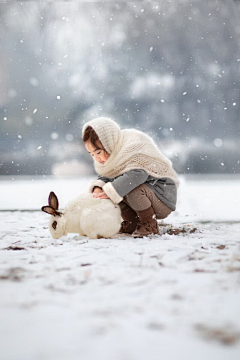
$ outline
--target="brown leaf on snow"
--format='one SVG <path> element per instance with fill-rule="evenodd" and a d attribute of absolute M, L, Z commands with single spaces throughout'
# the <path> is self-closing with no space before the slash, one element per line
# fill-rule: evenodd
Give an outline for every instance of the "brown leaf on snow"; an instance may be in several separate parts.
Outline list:
<path fill-rule="evenodd" d="M 194 228 L 190 230 L 191 229 L 187 229 L 187 230 L 183 228 L 170 228 L 172 229 L 168 229 L 167 232 L 170 235 L 177 235 L 181 234 L 190 233 L 192 234 L 193 233 L 198 229 L 196 228 Z"/>
<path fill-rule="evenodd" d="M 10 246 L 4 249 L 5 250 L 26 250 L 24 247 L 20 246 Z"/>
<path fill-rule="evenodd" d="M 170 235 L 179 235 L 180 233 L 184 233 L 188 232 L 184 229 L 179 229 L 181 228 L 177 229 L 171 229 L 167 230 L 167 233 Z"/>
<path fill-rule="evenodd" d="M 238 341 L 240 340 L 240 332 L 232 328 L 229 328 L 229 326 L 220 327 L 216 327 L 216 328 L 201 324 L 197 324 L 193 327 L 207 340 L 216 340 L 226 345 L 230 345 L 234 344 Z"/>
<path fill-rule="evenodd" d="M 91 266 L 93 264 L 87 263 L 83 263 L 79 266 Z"/>
<path fill-rule="evenodd" d="M 225 245 L 216 246 L 218 247 L 216 248 L 221 250 L 225 248 L 226 246 Z"/>

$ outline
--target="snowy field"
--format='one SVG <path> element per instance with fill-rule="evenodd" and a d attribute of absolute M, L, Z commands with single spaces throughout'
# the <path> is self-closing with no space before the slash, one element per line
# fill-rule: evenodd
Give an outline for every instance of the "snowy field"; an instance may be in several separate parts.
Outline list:
<path fill-rule="evenodd" d="M 124 236 L 105 239 L 92 240 L 72 234 L 55 241 L 51 238 L 47 227 L 49 216 L 40 211 L 41 206 L 46 205 L 49 192 L 54 191 L 58 196 L 61 208 L 78 194 L 85 192 L 91 179 L 19 178 L 0 178 L 0 360 L 157 360 L 161 359 L 172 360 L 178 359 L 189 360 L 240 360 L 240 177 L 217 176 L 181 177 L 177 211 L 170 215 L 165 222 L 159 222 L 162 235 L 139 239 Z"/>

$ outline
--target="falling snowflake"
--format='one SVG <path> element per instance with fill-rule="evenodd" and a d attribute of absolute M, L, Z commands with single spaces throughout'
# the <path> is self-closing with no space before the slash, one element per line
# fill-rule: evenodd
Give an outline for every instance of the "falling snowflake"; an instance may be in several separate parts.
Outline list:
<path fill-rule="evenodd" d="M 59 136 L 58 133 L 54 132 L 52 133 L 51 134 L 51 138 L 54 140 L 58 139 Z"/>

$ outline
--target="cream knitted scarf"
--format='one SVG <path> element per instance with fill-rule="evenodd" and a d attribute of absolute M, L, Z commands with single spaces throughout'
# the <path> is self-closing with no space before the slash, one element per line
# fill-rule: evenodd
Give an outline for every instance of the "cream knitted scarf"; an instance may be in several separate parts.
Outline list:
<path fill-rule="evenodd" d="M 140 131 L 133 129 L 127 129 L 121 130 L 116 122 L 108 118 L 101 117 L 90 121 L 85 124 L 82 130 L 83 135 L 85 130 L 89 126 L 91 126 L 97 134 L 104 148 L 110 155 L 105 164 L 94 162 L 95 170 L 99 175 L 113 178 L 134 169 L 143 169 L 150 175 L 157 178 L 167 177 L 172 179 L 178 187 L 179 181 L 176 172 L 173 170 L 171 161 L 163 155 L 154 142 L 149 136 Z"/>

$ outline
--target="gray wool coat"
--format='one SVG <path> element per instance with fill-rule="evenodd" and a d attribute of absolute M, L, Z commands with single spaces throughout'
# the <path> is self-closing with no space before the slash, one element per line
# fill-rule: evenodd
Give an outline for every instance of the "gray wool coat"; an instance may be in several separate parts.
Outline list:
<path fill-rule="evenodd" d="M 146 184 L 162 202 L 166 205 L 174 212 L 176 208 L 177 196 L 177 188 L 175 182 L 171 179 L 166 177 L 160 178 L 156 178 L 152 176 L 148 175 L 146 171 L 142 169 L 135 169 L 127 172 L 114 178 L 109 178 L 102 176 L 98 176 L 98 180 L 100 180 L 106 183 L 110 182 L 119 196 L 123 197 L 131 191 L 138 186 L 142 184 Z"/>

